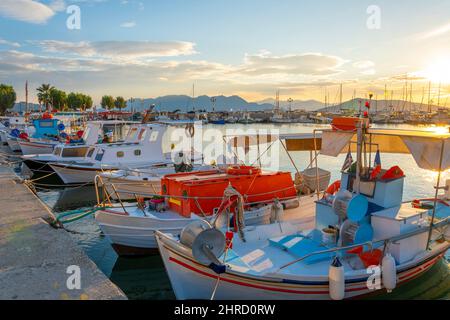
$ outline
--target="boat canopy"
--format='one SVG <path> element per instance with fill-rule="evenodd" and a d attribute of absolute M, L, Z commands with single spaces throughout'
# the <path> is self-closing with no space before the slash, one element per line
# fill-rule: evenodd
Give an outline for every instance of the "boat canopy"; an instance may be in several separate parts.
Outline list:
<path fill-rule="evenodd" d="M 224 136 L 224 138 L 231 147 L 235 148 L 241 147 L 246 149 L 247 151 L 250 146 L 254 146 L 260 144 L 270 144 L 275 142 L 279 140 L 284 142 L 288 151 L 309 151 L 320 150 L 321 146 L 321 134 L 305 133 L 298 133 L 296 134 L 281 134 L 277 135 L 271 134 L 258 135 L 260 134 L 250 135 L 240 135 Z"/>
<path fill-rule="evenodd" d="M 371 150 L 374 152 L 378 150 L 384 153 L 390 153 L 411 154 L 419 167 L 423 169 L 437 171 L 450 169 L 450 132 L 446 133 L 442 133 L 430 131 L 368 128 L 366 132 L 366 143 L 369 143 Z M 320 150 L 320 154 L 330 156 L 336 157 L 340 154 L 345 153 L 349 151 L 356 152 L 356 132 L 338 131 L 330 129 L 325 129 L 315 133 L 282 134 L 276 135 L 244 135 L 224 136 L 224 138 L 232 148 L 243 147 L 247 152 L 250 146 L 267 143 L 272 143 L 278 140 L 284 141 L 287 151 L 309 151 Z M 442 163 L 440 163 L 441 155 L 442 150 Z"/>
<path fill-rule="evenodd" d="M 439 133 L 431 131 L 384 129 L 371 128 L 366 130 L 366 143 L 370 143 L 372 151 L 378 150 L 384 153 L 390 153 L 411 154 L 419 167 L 423 169 L 438 171 L 444 171 L 450 168 L 450 133 Z M 350 152 L 356 152 L 356 133 L 330 130 L 324 130 L 322 133 L 322 145 L 321 154 L 335 157 L 342 153 Z M 442 153 L 442 164 L 440 161 Z"/>

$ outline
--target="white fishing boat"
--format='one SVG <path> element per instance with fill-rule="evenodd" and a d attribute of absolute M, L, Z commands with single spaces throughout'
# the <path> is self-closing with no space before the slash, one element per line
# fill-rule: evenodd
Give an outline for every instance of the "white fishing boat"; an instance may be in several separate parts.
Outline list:
<path fill-rule="evenodd" d="M 47 164 L 51 162 L 62 163 L 74 163 L 78 161 L 87 161 L 86 157 L 89 153 L 94 145 L 108 144 L 112 142 L 117 142 L 123 140 L 124 136 L 124 132 L 128 132 L 131 125 L 137 125 L 137 122 L 132 122 L 113 120 L 107 120 L 103 121 L 92 121 L 88 122 L 81 136 L 77 136 L 68 140 L 67 143 L 59 143 L 53 147 L 52 151 L 45 154 L 28 154 L 21 157 L 27 168 L 31 170 L 33 174 L 47 174 L 54 173 L 53 169 Z"/>
<path fill-rule="evenodd" d="M 364 119 L 356 119 L 357 134 L 355 139 L 355 131 L 322 130 L 321 154 L 331 156 L 348 152 L 341 178 L 339 192 L 318 197 L 314 209 L 308 214 L 315 217 L 315 226 L 302 225 L 296 226 L 285 222 L 259 226 L 243 227 L 240 234 L 226 228 L 217 228 L 205 221 L 188 225 L 178 237 L 163 231 L 155 232 L 160 253 L 177 299 L 262 299 L 266 300 L 315 299 L 345 299 L 364 296 L 369 294 L 390 292 L 400 285 L 420 276 L 436 264 L 450 247 L 449 208 L 450 191 L 446 189 L 446 195 L 439 195 L 441 172 L 450 168 L 450 134 L 414 131 L 370 129 Z M 439 172 L 434 198 L 404 203 L 402 195 L 405 176 L 401 169 L 395 166 L 387 170 L 381 168 L 380 157 L 376 155 L 374 167 L 368 160 L 372 151 L 411 154 L 418 166 L 423 169 L 435 170 Z M 287 150 L 292 151 L 304 147 L 293 139 L 286 139 Z M 351 152 L 356 152 L 357 162 L 352 164 Z"/>
<path fill-rule="evenodd" d="M 164 154 L 162 148 L 162 139 L 167 127 L 166 125 L 154 123 L 152 124 L 140 124 L 131 127 L 126 138 L 123 142 L 112 143 L 95 146 L 87 153 L 85 159 L 73 163 L 53 162 L 48 164 L 57 174 L 65 184 L 84 183 L 93 183 L 96 175 L 106 171 L 113 171 L 125 169 L 135 169 L 150 168 L 172 163 L 171 154 Z"/>
<path fill-rule="evenodd" d="M 277 197 L 281 202 L 278 207 L 283 205 L 290 208 L 298 207 L 299 203 L 290 173 L 281 173 L 261 172 L 255 169 L 251 172 L 241 173 L 217 169 L 213 170 L 167 175 L 163 178 L 161 194 L 154 194 L 150 189 L 146 195 L 150 199 L 137 205 L 116 204 L 111 208 L 106 208 L 96 212 L 95 218 L 100 228 L 110 241 L 115 250 L 122 255 L 151 253 L 157 249 L 154 235 L 156 230 L 162 230 L 179 236 L 182 229 L 191 222 L 206 217 L 210 221 L 214 220 L 217 212 L 228 209 L 231 203 L 240 201 L 239 210 L 243 211 L 243 218 L 247 225 L 266 224 L 270 222 L 272 215 L 272 204 Z M 101 194 L 110 207 L 112 197 L 107 189 L 103 188 L 103 193 L 98 194 L 99 203 Z M 122 191 L 120 185 L 113 188 L 111 194 Z M 221 224 L 226 224 L 230 221 L 225 219 Z"/>
<path fill-rule="evenodd" d="M 4 121 L 5 129 L 0 130 L 2 138 L 2 141 L 6 143 L 13 152 L 21 152 L 20 146 L 18 142 L 19 140 L 19 136 L 21 132 L 25 132 L 27 134 L 34 134 L 34 128 L 27 125 L 27 121 L 25 117 L 19 117 L 10 117 Z"/>

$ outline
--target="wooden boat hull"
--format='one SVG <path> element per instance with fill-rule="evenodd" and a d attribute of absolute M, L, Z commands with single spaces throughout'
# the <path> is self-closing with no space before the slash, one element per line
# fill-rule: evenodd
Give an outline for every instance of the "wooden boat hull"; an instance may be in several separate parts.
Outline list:
<path fill-rule="evenodd" d="M 103 181 L 106 189 L 113 199 L 117 200 L 117 196 L 112 187 L 111 184 L 114 184 L 121 200 L 126 200 L 135 199 L 135 195 L 139 197 L 144 197 L 150 194 L 161 194 L 161 177 L 156 177 L 151 180 L 132 180 L 120 178 L 119 177 L 115 178 L 102 176 Z"/>
<path fill-rule="evenodd" d="M 330 300 L 328 276 L 298 277 L 294 280 L 278 278 L 272 278 L 262 275 L 257 277 L 227 270 L 226 273 L 221 274 L 220 281 L 214 299 L 221 300 L 325 300 Z M 156 236 L 160 253 L 177 299 L 210 299 L 217 280 L 218 275 L 208 267 L 195 261 L 188 250 L 184 250 L 173 240 L 158 232 Z M 397 273 L 397 281 L 398 285 L 405 283 L 423 274 L 439 261 L 449 247 L 448 243 L 428 253 L 420 259 L 398 266 Z M 377 290 L 370 290 L 367 286 L 368 274 L 360 274 L 346 277 L 345 294 L 346 299 L 353 298 L 385 291 L 383 287 Z"/>

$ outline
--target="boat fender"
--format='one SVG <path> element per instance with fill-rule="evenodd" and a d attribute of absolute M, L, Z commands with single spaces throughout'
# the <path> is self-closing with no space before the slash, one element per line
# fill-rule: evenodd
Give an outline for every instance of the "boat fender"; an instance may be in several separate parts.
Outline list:
<path fill-rule="evenodd" d="M 191 138 L 194 136 L 195 132 L 194 126 L 192 124 L 188 124 L 188 126 L 187 124 L 185 128 L 186 134 L 187 136 Z"/>
<path fill-rule="evenodd" d="M 345 279 L 344 268 L 341 263 L 338 257 L 336 256 L 331 264 L 329 268 L 329 294 L 332 300 L 340 300 L 344 299 L 345 295 Z"/>
<path fill-rule="evenodd" d="M 392 291 L 396 286 L 397 279 L 396 266 L 395 259 L 388 253 L 383 257 L 382 262 L 382 281 L 383 285 L 387 290 L 388 293 L 392 292 Z"/>
<path fill-rule="evenodd" d="M 277 199 L 275 199 L 273 205 L 272 203 L 272 208 L 271 213 L 270 222 L 273 223 L 282 221 L 282 219 L 284 211 L 283 206 L 279 200 Z"/>

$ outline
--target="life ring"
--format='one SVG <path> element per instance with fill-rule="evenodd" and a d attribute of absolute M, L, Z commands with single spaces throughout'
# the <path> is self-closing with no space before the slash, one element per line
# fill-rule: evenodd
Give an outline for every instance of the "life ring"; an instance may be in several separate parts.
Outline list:
<path fill-rule="evenodd" d="M 341 186 L 341 182 L 342 181 L 338 180 L 334 182 L 329 186 L 328 187 L 325 192 L 328 195 L 333 195 L 339 191 Z"/>
<path fill-rule="evenodd" d="M 257 167 L 251 166 L 232 166 L 227 169 L 227 174 L 232 175 L 254 175 L 259 174 L 261 173 L 261 169 Z"/>
<path fill-rule="evenodd" d="M 193 137 L 195 133 L 195 129 L 193 125 L 191 124 L 187 124 L 185 128 L 186 135 L 191 138 Z"/>

